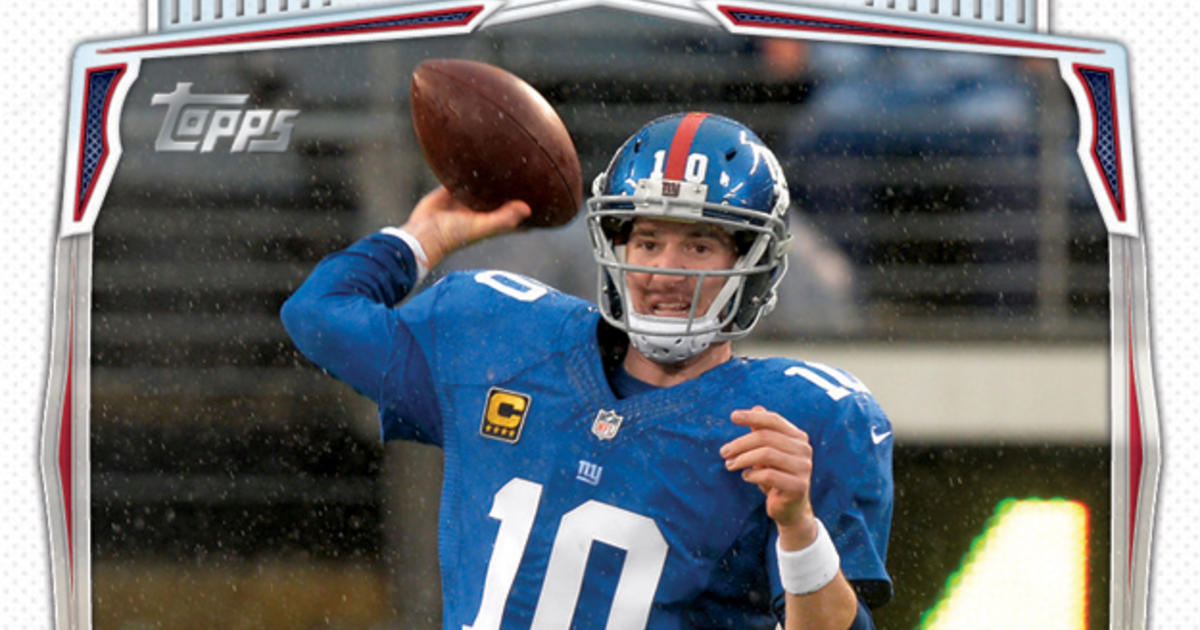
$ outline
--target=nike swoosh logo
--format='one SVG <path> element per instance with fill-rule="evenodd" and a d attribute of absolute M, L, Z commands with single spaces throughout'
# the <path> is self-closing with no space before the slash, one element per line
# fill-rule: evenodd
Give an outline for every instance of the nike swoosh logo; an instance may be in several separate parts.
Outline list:
<path fill-rule="evenodd" d="M 888 431 L 883 433 L 876 433 L 875 427 L 871 427 L 871 438 L 874 444 L 878 445 L 879 444 L 892 435 L 892 431 Z"/>

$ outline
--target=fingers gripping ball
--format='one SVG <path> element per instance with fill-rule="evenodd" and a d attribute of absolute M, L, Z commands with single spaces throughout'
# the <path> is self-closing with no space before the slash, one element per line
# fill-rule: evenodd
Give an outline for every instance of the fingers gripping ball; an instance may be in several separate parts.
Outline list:
<path fill-rule="evenodd" d="M 548 101 L 524 80 L 500 68 L 480 62 L 460 59 L 429 59 L 418 65 L 412 76 L 410 98 L 414 129 L 424 157 L 439 181 L 458 199 L 473 210 L 488 211 L 511 199 L 525 200 L 533 212 L 521 225 L 525 227 L 548 227 L 566 224 L 575 216 L 582 200 L 582 179 L 577 152 L 563 122 Z"/>

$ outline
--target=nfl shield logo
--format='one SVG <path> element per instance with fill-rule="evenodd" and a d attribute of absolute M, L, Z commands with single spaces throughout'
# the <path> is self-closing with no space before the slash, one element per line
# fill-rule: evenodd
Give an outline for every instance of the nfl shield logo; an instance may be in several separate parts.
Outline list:
<path fill-rule="evenodd" d="M 601 409 L 597 414 L 592 425 L 592 433 L 597 436 L 600 440 L 609 440 L 614 438 L 618 432 L 623 421 L 623 417 L 614 411 Z"/>

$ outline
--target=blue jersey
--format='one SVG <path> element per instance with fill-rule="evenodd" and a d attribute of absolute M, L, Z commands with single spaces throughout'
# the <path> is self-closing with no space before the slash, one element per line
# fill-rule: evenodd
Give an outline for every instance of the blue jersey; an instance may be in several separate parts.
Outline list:
<path fill-rule="evenodd" d="M 284 307 L 284 321 L 300 349 L 314 361 L 379 404 L 383 437 L 421 440 L 442 446 L 445 460 L 439 534 L 446 630 L 581 629 L 774 628 L 784 600 L 774 558 L 775 527 L 766 514 L 764 494 L 725 468 L 718 448 L 748 430 L 731 423 L 730 412 L 759 404 L 786 417 L 808 434 L 814 450 L 811 501 L 840 553 L 843 574 L 858 586 L 889 594 L 890 582 L 884 564 L 892 508 L 891 425 L 868 391 L 850 375 L 827 366 L 784 359 L 733 359 L 688 382 L 618 398 L 609 383 L 598 337 L 599 316 L 595 306 L 526 278 L 500 271 L 455 272 L 395 309 L 414 282 L 412 254 L 400 240 L 380 233 L 324 260 Z"/>

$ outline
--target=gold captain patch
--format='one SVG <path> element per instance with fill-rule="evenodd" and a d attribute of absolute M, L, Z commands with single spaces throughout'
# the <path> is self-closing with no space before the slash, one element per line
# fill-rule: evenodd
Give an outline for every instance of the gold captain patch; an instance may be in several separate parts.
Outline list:
<path fill-rule="evenodd" d="M 510 443 L 515 443 L 519 440 L 530 405 L 531 399 L 528 395 L 494 387 L 488 391 L 480 431 L 481 435 Z"/>

